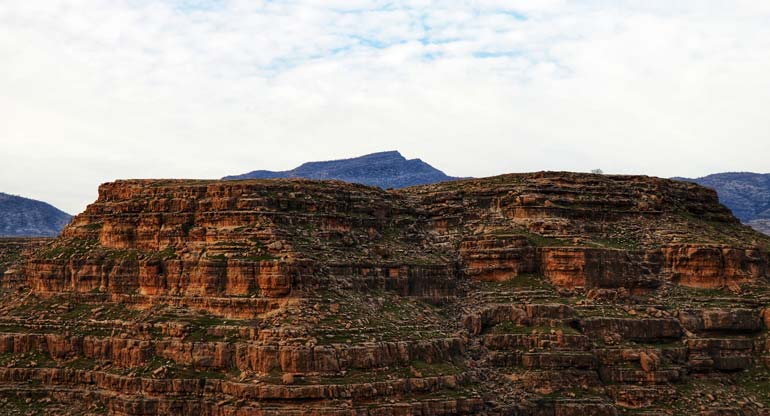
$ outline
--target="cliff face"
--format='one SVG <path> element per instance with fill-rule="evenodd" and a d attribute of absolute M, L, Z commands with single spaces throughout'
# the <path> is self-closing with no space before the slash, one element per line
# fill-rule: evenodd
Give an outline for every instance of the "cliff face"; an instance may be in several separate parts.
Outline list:
<path fill-rule="evenodd" d="M 770 234 L 770 174 L 763 174 L 747 172 L 730 172 L 726 173 L 718 173 L 695 179 L 677 178 L 693 182 L 713 189 L 718 192 L 720 201 L 732 210 L 735 215 L 743 222 L 764 233 Z"/>
<path fill-rule="evenodd" d="M 0 238 L 0 276 L 4 276 L 7 271 L 9 276 L 21 276 L 20 271 L 28 257 L 36 250 L 50 242 L 52 239 L 42 238 Z M 13 285 L 20 282 L 10 282 L 8 277 L 2 282 Z"/>
<path fill-rule="evenodd" d="M 300 180 L 224 181 L 120 181 L 100 186 L 99 198 L 72 221 L 59 238 L 25 257 L 4 274 L 0 326 L 0 383 L 7 410 L 27 410 L 33 404 L 62 414 L 105 413 L 116 415 L 195 414 L 437 415 L 450 414 L 560 415 L 680 412 L 711 399 L 710 414 L 756 414 L 770 402 L 765 362 L 768 350 L 765 312 L 770 239 L 740 224 L 709 190 L 693 184 L 645 177 L 536 173 L 443 183 L 391 191 L 344 183 Z"/>

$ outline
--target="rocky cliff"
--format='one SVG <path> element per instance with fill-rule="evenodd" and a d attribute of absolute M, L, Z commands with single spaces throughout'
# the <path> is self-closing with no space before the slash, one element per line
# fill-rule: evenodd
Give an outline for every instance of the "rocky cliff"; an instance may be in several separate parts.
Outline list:
<path fill-rule="evenodd" d="M 6 271 L 9 271 L 9 275 L 14 273 L 14 270 L 22 267 L 27 258 L 37 249 L 41 248 L 51 241 L 51 239 L 45 238 L 0 238 L 0 276 L 4 276 Z"/>
<path fill-rule="evenodd" d="M 758 230 L 770 235 L 770 174 L 763 174 L 747 172 L 730 172 L 728 173 L 718 173 L 695 179 L 676 178 L 682 180 L 691 181 L 716 190 L 722 203 L 731 209 L 740 220 Z"/>
<path fill-rule="evenodd" d="M 54 240 L 5 268 L 0 316 L 0 408 L 9 414 L 38 411 L 59 414 L 164 415 L 427 415 L 486 414 L 503 415 L 762 414 L 770 403 L 768 322 L 770 239 L 739 223 L 710 190 L 694 184 L 654 178 L 546 172 L 457 181 L 390 191 L 339 182 L 292 179 L 235 181 L 148 180 L 120 181 L 100 186 L 99 197 Z"/>

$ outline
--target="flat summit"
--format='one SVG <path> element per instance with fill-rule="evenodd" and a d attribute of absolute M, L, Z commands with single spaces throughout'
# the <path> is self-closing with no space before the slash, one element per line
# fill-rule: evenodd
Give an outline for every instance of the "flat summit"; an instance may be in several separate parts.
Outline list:
<path fill-rule="evenodd" d="M 57 239 L 42 246 L 0 245 L 0 260 L 5 258 L 0 315 L 0 389 L 8 396 L 0 405 L 5 414 L 24 413 L 31 408 L 49 414 L 264 416 L 303 415 L 327 416 L 560 415 L 687 414 L 707 402 L 711 416 L 763 413 L 770 404 L 768 321 L 770 238 L 742 224 L 717 199 L 715 191 L 691 183 L 647 177 L 543 172 L 453 181 L 393 190 L 341 182 L 294 179 L 226 181 L 204 180 L 127 180 L 101 185 L 98 199 L 72 221 Z"/>
<path fill-rule="evenodd" d="M 446 181 L 458 179 L 447 175 L 420 159 L 406 159 L 397 150 L 375 153 L 353 158 L 328 161 L 308 162 L 294 169 L 286 171 L 275 171 L 259 170 L 240 175 L 226 176 L 223 180 L 294 178 L 319 179 L 324 180 L 333 179 L 383 188 L 400 188 Z"/>

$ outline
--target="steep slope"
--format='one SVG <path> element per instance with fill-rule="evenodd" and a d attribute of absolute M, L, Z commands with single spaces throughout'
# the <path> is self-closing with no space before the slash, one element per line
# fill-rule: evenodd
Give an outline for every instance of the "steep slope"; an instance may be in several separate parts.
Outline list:
<path fill-rule="evenodd" d="M 333 179 L 379 187 L 384 189 L 391 188 L 400 188 L 417 185 L 433 183 L 458 179 L 445 175 L 444 173 L 419 159 L 406 160 L 398 151 L 391 151 L 371 154 L 355 158 L 318 162 L 308 162 L 292 170 L 279 172 L 260 170 L 241 175 L 227 176 L 224 180 L 286 178 Z"/>
<path fill-rule="evenodd" d="M 746 172 L 731 172 L 714 174 L 695 179 L 681 178 L 676 179 L 691 181 L 716 190 L 722 203 L 729 207 L 740 220 L 765 233 L 770 233 L 770 174 L 762 174 Z"/>
<path fill-rule="evenodd" d="M 19 267 L 21 262 L 35 250 L 52 241 L 47 238 L 0 238 L 0 276 L 4 275 L 6 271 L 11 270 L 15 267 Z"/>
<path fill-rule="evenodd" d="M 742 225 L 717 199 L 715 192 L 695 184 L 645 177 L 544 172 L 440 183 L 391 191 L 340 182 L 293 179 L 230 181 L 148 180 L 114 182 L 100 186 L 98 199 L 72 221 L 60 237 L 13 266 L 4 274 L 0 321 L 0 409 L 6 413 L 36 411 L 58 414 L 164 415 L 549 415 L 690 414 L 702 404 L 712 415 L 757 414 L 770 405 L 770 373 L 763 365 L 770 353 L 765 310 L 769 297 L 770 238 Z"/>
<path fill-rule="evenodd" d="M 70 215 L 46 203 L 22 197 L 0 193 L 0 237 L 41 237 L 57 235 L 71 219 Z"/>

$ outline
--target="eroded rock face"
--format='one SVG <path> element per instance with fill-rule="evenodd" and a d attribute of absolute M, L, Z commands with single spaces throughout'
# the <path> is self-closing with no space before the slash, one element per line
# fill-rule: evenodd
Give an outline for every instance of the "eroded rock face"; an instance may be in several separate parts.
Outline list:
<path fill-rule="evenodd" d="M 0 330 L 0 409 L 19 412 L 30 403 L 50 403 L 61 414 L 164 415 L 427 415 L 484 414 L 507 415 L 617 415 L 631 409 L 648 414 L 681 414 L 705 399 L 740 414 L 759 414 L 770 398 L 757 394 L 757 386 L 769 386 L 767 320 L 769 238 L 741 225 L 709 190 L 692 184 L 644 177 L 589 175 L 544 172 L 444 183 L 392 191 L 342 183 L 299 180 L 229 181 L 141 180 L 102 184 L 97 199 L 65 229 L 61 237 L 15 257 L 3 278 Z M 730 384 L 729 397 L 719 391 Z"/>
<path fill-rule="evenodd" d="M 52 239 L 44 238 L 0 238 L 0 285 L 4 289 L 11 289 L 24 285 L 24 279 L 22 271 L 24 265 L 30 255 L 37 249 L 49 243 Z"/>
<path fill-rule="evenodd" d="M 719 288 L 728 285 L 735 285 L 749 281 L 755 281 L 759 278 L 767 276 L 768 257 L 766 252 L 752 248 L 739 248 L 720 246 L 686 244 L 664 247 L 662 251 L 664 256 L 664 267 L 671 271 L 675 280 L 682 285 L 699 288 Z"/>

